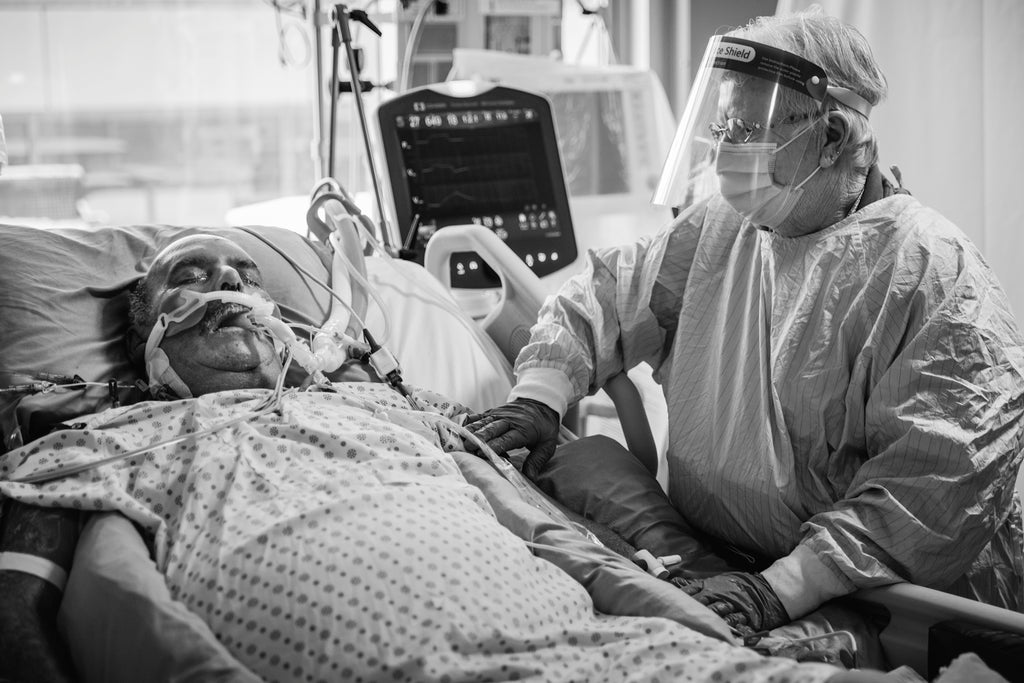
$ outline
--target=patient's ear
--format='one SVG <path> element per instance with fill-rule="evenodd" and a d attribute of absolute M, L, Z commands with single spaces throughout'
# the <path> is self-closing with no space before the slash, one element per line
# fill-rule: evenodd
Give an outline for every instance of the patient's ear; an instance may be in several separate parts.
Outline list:
<path fill-rule="evenodd" d="M 150 329 L 143 329 L 141 325 L 146 321 L 142 320 L 149 317 L 149 308 L 148 293 L 144 278 L 141 278 L 131 284 L 128 290 L 129 308 L 129 324 L 125 334 L 125 346 L 128 357 L 132 364 L 145 375 L 145 348 L 149 335 Z"/>

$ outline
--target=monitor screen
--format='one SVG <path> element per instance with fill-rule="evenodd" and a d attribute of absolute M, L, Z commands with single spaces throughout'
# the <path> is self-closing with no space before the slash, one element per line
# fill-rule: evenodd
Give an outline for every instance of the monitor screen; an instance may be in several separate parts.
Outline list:
<path fill-rule="evenodd" d="M 479 224 L 493 231 L 540 277 L 572 264 L 577 255 L 566 190 L 549 103 L 544 97 L 510 88 L 493 87 L 471 96 L 459 97 L 427 87 L 412 91 L 383 104 L 378 113 L 399 232 L 404 245 L 421 262 L 427 242 L 436 231 L 452 225 Z M 452 286 L 467 288 L 498 286 L 497 277 L 473 253 L 457 253 L 452 260 Z"/>

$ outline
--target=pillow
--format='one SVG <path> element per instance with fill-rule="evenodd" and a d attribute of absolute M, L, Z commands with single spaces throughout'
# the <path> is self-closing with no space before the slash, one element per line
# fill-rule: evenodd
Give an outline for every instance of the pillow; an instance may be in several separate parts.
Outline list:
<path fill-rule="evenodd" d="M 210 228 L 149 225 L 119 227 L 46 229 L 0 225 L 0 387 L 29 383 L 40 373 L 82 378 L 87 381 L 106 382 L 114 377 L 120 385 L 131 385 L 143 377 L 142 369 L 130 361 L 124 336 L 128 328 L 128 289 L 146 270 L 156 252 L 183 235 L 206 233 L 230 238 L 249 253 L 263 272 L 268 293 L 277 301 L 286 320 L 321 325 L 330 311 L 330 296 L 321 288 L 308 282 L 272 247 L 277 247 L 324 282 L 330 282 L 331 256 L 329 248 L 283 228 Z M 106 387 L 90 387 L 86 390 L 66 390 L 34 394 L 0 393 L 0 430 L 5 448 L 10 449 L 50 431 L 52 425 L 111 406 Z M 118 391 L 121 403 L 136 402 L 147 397 L 141 389 L 133 388 Z"/>
<path fill-rule="evenodd" d="M 493 340 L 461 310 L 449 290 L 419 265 L 406 261 L 366 258 L 367 279 L 387 310 L 391 323 L 391 331 L 386 345 L 400 363 L 404 380 L 411 385 L 432 390 L 475 411 L 482 411 L 505 403 L 512 387 L 511 366 Z M 382 330 L 384 325 L 380 306 L 371 299 L 365 320 L 371 330 Z"/>

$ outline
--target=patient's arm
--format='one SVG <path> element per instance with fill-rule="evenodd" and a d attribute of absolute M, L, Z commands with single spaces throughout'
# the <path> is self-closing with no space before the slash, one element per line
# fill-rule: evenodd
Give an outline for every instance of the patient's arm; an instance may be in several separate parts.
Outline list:
<path fill-rule="evenodd" d="M 72 681 L 75 677 L 67 650 L 56 630 L 56 616 L 63 595 L 53 584 L 32 574 L 6 569 L 0 571 L 0 669 L 4 680 L 21 681 Z M 11 552 L 37 556 L 53 562 L 65 570 L 69 571 L 79 532 L 79 512 L 30 506 L 8 500 L 4 504 L 0 527 L 0 552 Z"/>

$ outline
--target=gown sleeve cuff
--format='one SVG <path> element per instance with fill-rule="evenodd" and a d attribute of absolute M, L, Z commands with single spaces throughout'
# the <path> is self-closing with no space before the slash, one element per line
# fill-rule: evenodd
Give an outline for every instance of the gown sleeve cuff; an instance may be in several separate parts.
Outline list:
<path fill-rule="evenodd" d="M 570 381 L 564 372 L 553 368 L 530 368 L 519 372 L 517 382 L 509 394 L 509 401 L 519 398 L 526 398 L 538 401 L 550 407 L 558 413 L 559 419 L 563 418 L 567 410 L 569 401 L 573 396 L 573 389 Z"/>
<path fill-rule="evenodd" d="M 775 561 L 772 565 L 762 572 L 762 575 L 772 587 L 791 619 L 802 617 L 830 599 L 848 594 L 854 590 L 854 586 L 844 577 L 838 575 L 828 566 L 810 548 L 800 544 L 790 554 Z"/>

